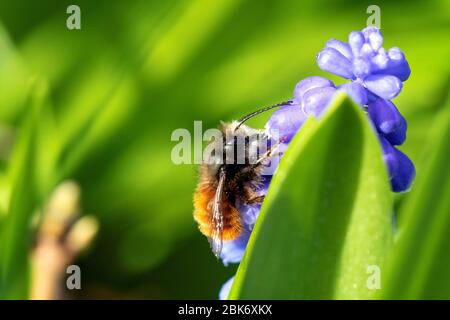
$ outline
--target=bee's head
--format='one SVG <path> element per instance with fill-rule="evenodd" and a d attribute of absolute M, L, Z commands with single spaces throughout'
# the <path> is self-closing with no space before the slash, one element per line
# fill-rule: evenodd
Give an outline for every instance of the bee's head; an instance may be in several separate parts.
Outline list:
<path fill-rule="evenodd" d="M 226 171 L 230 169 L 235 171 L 247 165 L 256 163 L 261 155 L 265 153 L 269 146 L 269 139 L 263 131 L 250 128 L 243 123 L 253 117 L 274 108 L 287 105 L 292 105 L 293 101 L 289 100 L 284 102 L 260 109 L 242 118 L 238 121 L 234 121 L 230 123 L 222 123 L 221 133 L 221 137 L 215 137 L 214 141 L 209 144 L 205 149 L 204 156 L 204 162 L 208 167 L 210 173 L 216 175 L 220 168 L 224 166 Z"/>
<path fill-rule="evenodd" d="M 242 124 L 236 121 L 222 124 L 222 135 L 221 139 L 216 139 L 205 148 L 206 157 L 205 162 L 209 167 L 211 174 L 217 174 L 222 165 L 226 171 L 235 171 L 242 167 L 256 163 L 260 155 L 267 151 L 268 145 L 268 139 L 263 131 L 254 129 Z"/>

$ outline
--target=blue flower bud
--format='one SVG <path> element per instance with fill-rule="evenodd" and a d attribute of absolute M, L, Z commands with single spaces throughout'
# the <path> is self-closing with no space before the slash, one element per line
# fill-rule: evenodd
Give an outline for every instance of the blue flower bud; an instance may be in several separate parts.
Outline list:
<path fill-rule="evenodd" d="M 332 48 L 338 51 L 345 57 L 349 60 L 351 61 L 353 58 L 353 54 L 351 49 L 349 45 L 348 44 L 341 41 L 335 39 L 331 39 L 326 43 L 326 47 L 331 48 Z"/>
<path fill-rule="evenodd" d="M 303 98 L 303 102 L 302 107 L 304 112 L 309 115 L 311 114 L 318 117 L 323 113 L 331 101 L 337 89 L 333 87 L 326 87 L 324 88 L 315 88 L 310 90 L 306 92 Z"/>
<path fill-rule="evenodd" d="M 394 76 L 390 75 L 375 74 L 367 77 L 364 80 L 364 84 L 366 88 L 378 96 L 384 99 L 390 100 L 397 96 L 400 92 L 402 88 L 402 83 L 400 79 Z"/>
<path fill-rule="evenodd" d="M 323 77 L 317 76 L 312 76 L 304 79 L 297 83 L 297 84 L 294 90 L 294 99 L 299 105 L 300 103 L 301 105 L 304 94 L 309 90 L 314 88 L 318 88 L 334 86 L 333 82 Z"/>
<path fill-rule="evenodd" d="M 302 110 L 301 105 L 295 104 L 297 105 L 289 105 L 281 107 L 272 114 L 269 120 L 266 124 L 265 128 L 270 137 L 274 137 L 277 133 L 279 139 L 283 138 L 287 143 L 291 140 L 295 134 L 303 124 L 307 118 L 307 116 Z M 278 132 L 273 132 L 276 130 Z"/>
<path fill-rule="evenodd" d="M 297 84 L 294 91 L 294 104 L 281 107 L 273 113 L 265 127 L 267 134 L 272 137 L 276 136 L 280 139 L 284 139 L 287 144 L 303 124 L 310 114 L 317 116 L 321 114 L 331 100 L 333 95 L 336 90 L 333 83 L 329 80 L 325 78 L 317 76 L 313 76 L 304 79 Z"/>
<path fill-rule="evenodd" d="M 397 192 L 405 192 L 409 190 L 414 180 L 416 174 L 414 165 L 408 157 L 403 153 L 397 149 L 392 146 L 387 140 L 382 137 L 379 137 L 382 146 L 384 163 L 386 163 L 389 173 L 391 184 L 392 191 Z"/>
<path fill-rule="evenodd" d="M 372 48 L 376 51 L 380 49 L 383 43 L 383 38 L 378 28 L 374 26 L 370 26 L 362 30 L 364 35 L 366 42 L 368 41 Z"/>
<path fill-rule="evenodd" d="M 385 100 L 381 99 L 377 99 L 377 100 L 368 104 L 368 113 L 372 121 L 379 132 L 393 145 L 401 145 L 406 138 L 407 125 L 406 121 L 392 102 Z"/>
<path fill-rule="evenodd" d="M 379 140 L 381 144 L 383 153 L 383 159 L 388 169 L 389 177 L 391 180 L 398 170 L 399 164 L 396 157 L 395 148 L 385 139 L 381 136 L 379 136 Z"/>
<path fill-rule="evenodd" d="M 387 67 L 390 60 L 389 56 L 388 55 L 383 48 L 378 51 L 378 53 L 371 59 L 372 69 L 375 74 L 378 70 L 381 73 L 385 72 Z"/>
<path fill-rule="evenodd" d="M 353 76 L 352 67 L 352 63 L 342 54 L 338 50 L 331 48 L 324 48 L 317 56 L 317 61 L 320 68 L 324 70 L 342 77 L 350 80 Z"/>
<path fill-rule="evenodd" d="M 376 55 L 376 52 L 369 43 L 365 43 L 361 48 L 360 52 L 360 56 L 366 59 L 369 59 Z"/>
<path fill-rule="evenodd" d="M 380 68 L 373 73 L 380 74 L 387 74 L 394 75 L 402 81 L 406 81 L 409 77 L 411 72 L 409 65 L 400 49 L 396 48 L 391 48 L 387 53 L 387 60 L 384 68 Z"/>
<path fill-rule="evenodd" d="M 348 41 L 352 51 L 354 57 L 355 57 L 359 56 L 361 48 L 365 42 L 365 40 L 364 36 L 361 32 L 357 32 L 355 31 L 350 33 Z"/>
<path fill-rule="evenodd" d="M 392 187 L 393 192 L 406 192 L 410 190 L 416 174 L 415 168 L 412 162 L 404 153 L 399 150 L 395 149 L 395 153 L 397 158 L 398 163 L 398 167 L 397 171 L 393 175 L 391 181 Z"/>

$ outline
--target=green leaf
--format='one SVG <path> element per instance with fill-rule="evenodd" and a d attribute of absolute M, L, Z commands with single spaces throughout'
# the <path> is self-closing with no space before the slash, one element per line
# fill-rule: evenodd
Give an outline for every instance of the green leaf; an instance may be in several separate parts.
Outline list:
<path fill-rule="evenodd" d="M 31 98 L 31 108 L 27 115 L 21 128 L 18 141 L 15 148 L 9 171 L 11 186 L 11 194 L 7 214 L 2 224 L 0 260 L 0 299 L 25 299 L 28 293 L 29 267 L 28 262 L 31 242 L 30 235 L 32 214 L 36 208 L 37 195 L 36 190 L 35 167 L 36 142 L 35 141 L 41 106 L 45 95 L 46 87 L 37 82 Z"/>
<path fill-rule="evenodd" d="M 412 190 L 400 208 L 399 235 L 384 269 L 386 276 L 383 282 L 384 290 L 380 293 L 380 298 L 391 299 L 450 299 L 450 168 L 448 161 L 450 154 L 450 102 L 446 107 L 437 117 L 427 143 L 427 163 L 417 177 Z"/>
<path fill-rule="evenodd" d="M 392 197 L 379 143 L 363 111 L 341 94 L 336 98 L 323 118 L 318 121 L 310 120 L 291 143 L 273 179 L 256 225 L 249 242 L 244 258 L 239 267 L 230 295 L 230 299 L 320 299 L 335 298 L 340 299 L 373 298 L 376 290 L 369 290 L 366 284 L 368 277 L 367 268 L 372 265 L 380 266 L 392 241 L 391 215 Z"/>
<path fill-rule="evenodd" d="M 26 100 L 26 94 L 23 92 L 28 92 L 30 88 L 31 77 L 26 69 L 19 53 L 10 38 L 8 33 L 0 22 L 0 98 L 0 118 L 2 122 L 14 123 L 24 109 Z"/>

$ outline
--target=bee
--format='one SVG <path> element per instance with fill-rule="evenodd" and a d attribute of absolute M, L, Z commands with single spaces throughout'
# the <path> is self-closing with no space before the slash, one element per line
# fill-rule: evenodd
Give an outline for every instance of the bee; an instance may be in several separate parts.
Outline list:
<path fill-rule="evenodd" d="M 220 129 L 222 139 L 218 139 L 210 143 L 207 148 L 213 152 L 205 155 L 199 171 L 199 181 L 194 196 L 194 218 L 200 230 L 208 239 L 214 255 L 218 258 L 222 250 L 223 242 L 238 238 L 243 233 L 243 225 L 238 207 L 242 204 L 249 205 L 261 204 L 265 198 L 256 191 L 263 181 L 263 170 L 283 140 L 272 144 L 271 138 L 266 135 L 263 130 L 253 129 L 243 123 L 249 119 L 273 108 L 292 104 L 291 100 L 260 109 L 247 115 L 239 120 L 228 123 L 223 123 Z"/>

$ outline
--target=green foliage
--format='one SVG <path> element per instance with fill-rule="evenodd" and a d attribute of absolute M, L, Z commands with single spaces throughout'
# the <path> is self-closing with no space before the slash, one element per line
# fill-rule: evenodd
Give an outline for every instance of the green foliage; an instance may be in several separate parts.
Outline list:
<path fill-rule="evenodd" d="M 28 297 L 29 274 L 28 265 L 31 240 L 31 225 L 32 216 L 36 207 L 37 200 L 35 163 L 36 155 L 36 147 L 37 125 L 40 121 L 41 109 L 45 95 L 45 85 L 37 83 L 30 95 L 30 111 L 21 127 L 21 131 L 12 160 L 9 173 L 11 188 L 11 195 L 7 214 L 1 226 L 0 259 L 0 298 L 24 299 Z"/>
<path fill-rule="evenodd" d="M 390 299 L 450 299 L 450 169 L 448 162 L 450 155 L 450 105 L 447 101 L 447 107 L 437 115 L 427 148 L 427 162 L 422 175 L 418 176 L 414 188 L 400 208 L 399 234 L 398 239 L 386 263 L 386 276 L 380 298 Z"/>

